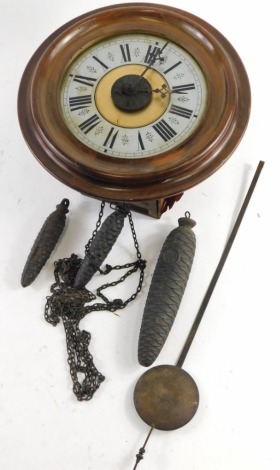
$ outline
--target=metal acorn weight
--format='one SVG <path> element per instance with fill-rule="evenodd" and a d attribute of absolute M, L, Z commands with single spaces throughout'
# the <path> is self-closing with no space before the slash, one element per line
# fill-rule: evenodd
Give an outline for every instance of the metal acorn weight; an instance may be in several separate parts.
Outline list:
<path fill-rule="evenodd" d="M 153 429 L 163 430 L 167 431 L 177 429 L 187 424 L 194 416 L 197 410 L 199 401 L 199 394 L 197 385 L 193 379 L 182 367 L 196 333 L 211 297 L 235 238 L 252 195 L 265 162 L 260 161 L 236 220 L 221 257 L 202 302 L 191 329 L 188 335 L 176 365 L 162 365 L 151 368 L 142 375 L 136 384 L 134 391 L 134 402 L 135 408 L 141 419 L 150 426 L 150 430 L 144 444 L 140 449 L 136 457 L 136 462 L 133 470 L 135 470 L 139 463 L 143 458 L 145 452 L 145 448 Z"/>
<path fill-rule="evenodd" d="M 92 277 L 99 269 L 101 265 L 106 258 L 121 232 L 123 228 L 125 219 L 129 211 L 128 206 L 124 204 L 119 204 L 114 211 L 107 217 L 94 237 L 90 240 L 86 246 L 86 252 L 85 257 L 76 275 L 74 286 L 75 288 L 80 289 L 84 287 L 89 282 Z"/>
<path fill-rule="evenodd" d="M 188 280 L 192 265 L 196 246 L 196 238 L 192 228 L 197 224 L 194 220 L 190 218 L 190 213 L 186 212 L 185 216 L 178 220 L 179 226 L 169 234 L 162 247 L 153 275 L 144 311 L 140 332 L 138 350 L 138 359 L 140 364 L 146 367 L 150 366 L 154 362 L 161 350 L 171 329 L 181 302 Z"/>
<path fill-rule="evenodd" d="M 60 204 L 57 205 L 55 210 L 48 216 L 43 225 L 35 240 L 28 257 L 22 273 L 21 282 L 22 286 L 25 287 L 29 286 L 36 278 L 46 263 L 59 240 L 65 226 L 66 218 L 66 214 L 68 213 L 69 201 L 68 199 L 63 199 Z"/>

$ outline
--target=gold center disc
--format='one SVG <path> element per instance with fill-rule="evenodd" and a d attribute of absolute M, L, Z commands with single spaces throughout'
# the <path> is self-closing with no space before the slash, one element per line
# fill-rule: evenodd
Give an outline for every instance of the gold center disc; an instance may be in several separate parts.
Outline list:
<path fill-rule="evenodd" d="M 152 92 L 152 98 L 150 103 L 144 108 L 138 111 L 132 111 L 130 112 L 119 109 L 114 103 L 110 93 L 108 93 L 108 90 L 112 90 L 114 83 L 120 78 L 129 75 L 141 75 L 145 69 L 145 67 L 141 65 L 125 65 L 116 68 L 109 72 L 101 79 L 96 88 L 95 95 L 95 103 L 100 114 L 108 121 L 117 126 L 128 128 L 139 128 L 150 124 L 160 118 L 167 108 L 169 103 L 170 97 L 168 93 L 163 98 L 160 93 Z M 158 72 L 150 68 L 144 75 L 145 79 L 149 82 L 153 90 L 157 89 L 161 90 L 164 85 L 168 90 L 168 84 L 162 75 Z"/>
<path fill-rule="evenodd" d="M 184 370 L 176 366 L 164 365 L 154 367 L 143 374 L 138 381 L 134 391 L 134 402 L 136 410 L 142 420 L 150 426 L 160 430 L 172 430 L 177 429 L 187 424 L 193 417 L 197 411 L 199 400 L 199 394 L 197 386 L 192 377 Z"/>

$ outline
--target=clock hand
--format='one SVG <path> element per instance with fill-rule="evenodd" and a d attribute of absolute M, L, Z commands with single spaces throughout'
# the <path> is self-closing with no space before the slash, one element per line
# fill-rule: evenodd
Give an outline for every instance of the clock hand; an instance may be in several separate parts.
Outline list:
<path fill-rule="evenodd" d="M 142 88 L 137 87 L 136 91 L 135 89 L 131 87 L 132 92 L 130 94 L 128 90 L 120 89 L 115 91 L 114 93 L 119 95 L 123 95 L 127 96 L 135 94 L 136 92 L 139 93 L 146 93 L 150 94 L 152 91 L 159 92 L 156 90 L 150 90 Z"/>
<path fill-rule="evenodd" d="M 131 87 L 132 91 L 130 94 L 133 94 L 133 91 L 137 91 L 137 93 L 141 92 L 142 93 L 146 93 L 150 94 L 152 92 L 156 93 L 160 93 L 162 98 L 164 98 L 168 95 L 172 94 L 174 92 L 168 88 L 166 84 L 163 84 L 161 88 L 160 89 L 158 88 L 150 90 L 144 89 L 146 88 L 141 88 L 137 87 L 137 90 L 133 90 L 135 89 Z M 129 95 L 129 93 L 128 91 L 123 89 L 120 89 L 115 91 L 115 94 L 122 95 Z"/>
<path fill-rule="evenodd" d="M 170 90 L 166 84 L 163 84 L 161 88 L 160 89 L 158 88 L 152 90 L 152 92 L 156 93 L 160 93 L 161 98 L 165 98 L 167 95 L 171 95 L 173 92 L 173 90 Z"/>
<path fill-rule="evenodd" d="M 140 417 L 150 426 L 150 430 L 144 444 L 140 449 L 136 457 L 136 462 L 133 470 L 136 470 L 138 463 L 142 460 L 147 442 L 154 428 L 161 430 L 172 430 L 180 428 L 189 422 L 193 417 L 197 410 L 199 397 L 198 390 L 194 381 L 190 375 L 181 368 L 183 364 L 211 297 L 236 236 L 242 221 L 261 172 L 264 165 L 264 161 L 260 161 L 254 175 L 232 230 L 210 283 L 182 350 L 178 360 L 175 366 L 166 365 L 154 367 L 143 374 L 137 382 L 134 392 L 134 401 L 135 407 Z"/>
<path fill-rule="evenodd" d="M 152 52 L 148 65 L 140 75 L 129 74 L 121 77 L 114 82 L 111 91 L 111 97 L 116 107 L 124 111 L 138 111 L 146 107 L 150 103 L 152 96 L 152 92 L 159 93 L 162 98 L 163 98 L 172 92 L 168 88 L 166 84 L 162 85 L 161 89 L 156 89 L 152 90 L 150 83 L 143 77 L 149 69 L 150 69 L 157 59 L 162 60 L 164 58 L 159 57 L 169 43 L 168 40 L 162 47 L 161 49 L 155 46 Z"/>
<path fill-rule="evenodd" d="M 140 77 L 143 77 L 146 73 L 152 66 L 158 58 L 161 60 L 163 60 L 162 58 L 158 57 L 159 56 L 160 56 L 167 45 L 168 45 L 169 41 L 167 41 L 159 51 L 159 49 L 155 49 L 155 50 L 152 54 L 151 58 L 148 65 L 141 74 Z"/>

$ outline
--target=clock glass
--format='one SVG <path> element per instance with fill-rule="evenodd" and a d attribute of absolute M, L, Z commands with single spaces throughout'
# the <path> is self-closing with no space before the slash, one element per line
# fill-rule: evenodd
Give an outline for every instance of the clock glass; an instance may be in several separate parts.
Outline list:
<path fill-rule="evenodd" d="M 61 86 L 60 99 L 63 118 L 68 128 L 74 136 L 86 145 L 99 153 L 120 158 L 142 158 L 161 154 L 178 146 L 194 132 L 203 117 L 207 101 L 207 87 L 203 72 L 194 58 L 184 49 L 177 44 L 162 37 L 148 34 L 132 33 L 112 36 L 87 48 L 72 61 L 66 72 Z"/>

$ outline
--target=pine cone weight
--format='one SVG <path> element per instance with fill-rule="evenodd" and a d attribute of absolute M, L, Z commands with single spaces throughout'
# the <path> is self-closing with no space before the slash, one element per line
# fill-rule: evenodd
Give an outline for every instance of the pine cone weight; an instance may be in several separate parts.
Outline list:
<path fill-rule="evenodd" d="M 146 367 L 150 366 L 157 358 L 167 338 L 173 324 L 183 296 L 189 277 L 195 252 L 196 244 L 196 238 L 192 229 L 196 223 L 188 217 L 178 219 L 179 227 L 171 231 L 163 245 L 154 271 L 146 302 L 140 331 L 138 349 L 138 359 L 140 364 Z"/>
<path fill-rule="evenodd" d="M 55 247 L 60 237 L 65 226 L 66 218 L 66 214 L 68 213 L 69 201 L 68 199 L 64 199 L 56 206 L 56 210 L 49 215 L 45 221 L 39 233 L 36 238 L 26 262 L 23 272 L 22 271 L 21 283 L 23 287 L 29 286 L 36 278 L 47 261 Z"/>
<path fill-rule="evenodd" d="M 89 246 L 81 266 L 77 273 L 74 285 L 75 289 L 80 289 L 84 288 L 98 270 L 108 255 L 121 232 L 124 225 L 124 220 L 128 213 L 126 210 L 121 210 L 117 209 L 107 217 L 96 234 Z"/>

